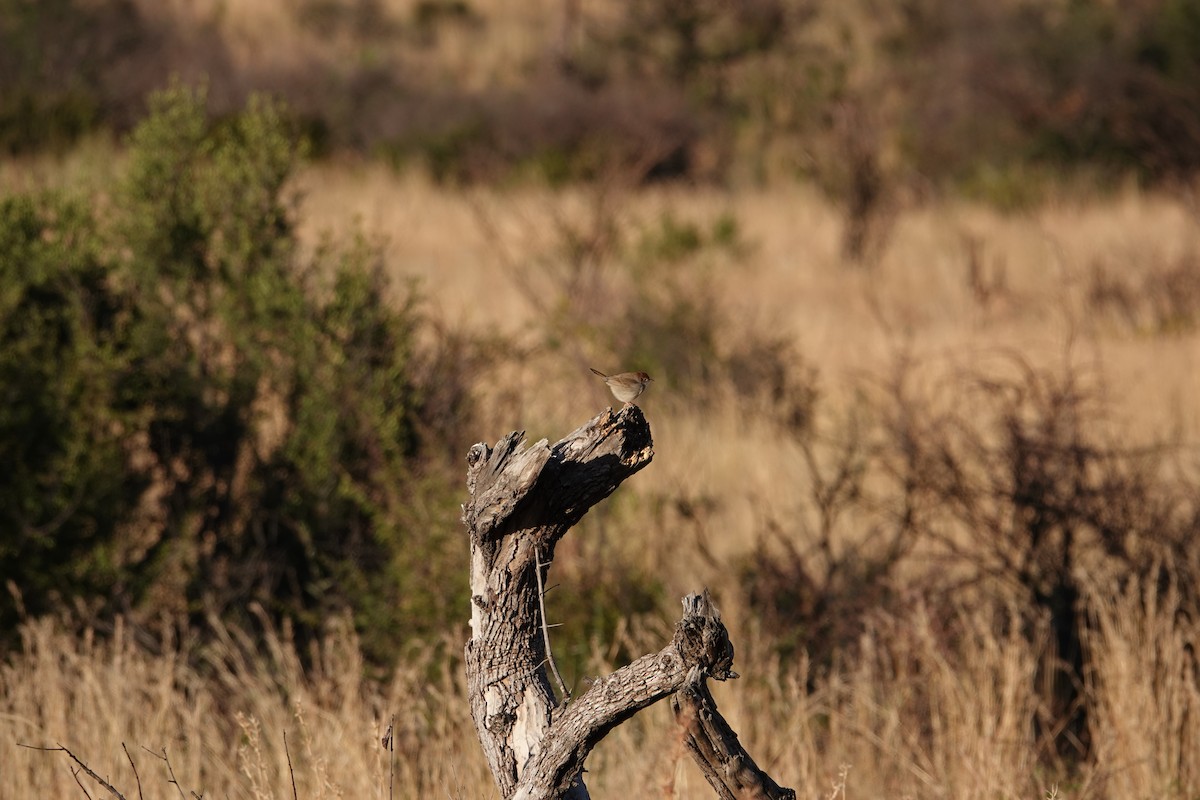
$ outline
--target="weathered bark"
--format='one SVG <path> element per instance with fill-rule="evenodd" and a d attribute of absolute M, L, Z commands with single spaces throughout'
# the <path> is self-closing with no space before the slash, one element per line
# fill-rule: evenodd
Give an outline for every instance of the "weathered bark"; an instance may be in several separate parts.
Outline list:
<path fill-rule="evenodd" d="M 599 501 L 610 495 L 623 480 L 645 466 L 654 457 L 649 427 L 637 406 L 627 406 L 615 415 L 610 408 L 551 447 L 544 438 L 526 449 L 523 432 L 510 433 L 491 448 L 480 442 L 468 452 L 468 488 L 471 498 L 463 508 L 463 519 L 469 530 L 471 553 L 472 637 L 465 652 L 471 710 L 489 765 L 502 796 L 511 797 L 528 760 L 548 730 L 556 703 L 545 668 L 547 655 L 540 633 L 537 563 L 548 564 L 562 535 Z M 579 782 L 570 797 L 588 797 Z"/>
<path fill-rule="evenodd" d="M 468 452 L 468 501 L 463 507 L 463 520 L 469 531 L 471 554 L 472 636 L 465 649 L 470 709 L 493 776 L 503 798 L 588 798 L 580 776 L 586 756 L 608 731 L 647 705 L 690 686 L 707 696 L 704 679 L 737 677 L 731 670 L 733 650 L 720 617 L 705 593 L 684 598 L 685 613 L 671 642 L 660 653 L 648 655 L 597 681 L 586 694 L 560 709 L 549 682 L 540 611 L 539 570 L 547 570 L 558 540 L 592 507 L 653 459 L 651 432 L 639 408 L 628 405 L 616 414 L 610 408 L 554 445 L 542 440 L 526 448 L 523 431 L 507 435 L 494 446 L 478 443 Z M 745 796 L 783 797 L 787 794 L 764 793 Z"/>
<path fill-rule="evenodd" d="M 677 720 L 685 732 L 685 744 L 707 780 L 722 800 L 795 800 L 797 794 L 792 789 L 780 787 L 771 777 L 761 770 L 740 743 L 736 734 L 719 712 L 705 682 L 701 679 L 689 684 L 676 693 L 670 702 Z"/>

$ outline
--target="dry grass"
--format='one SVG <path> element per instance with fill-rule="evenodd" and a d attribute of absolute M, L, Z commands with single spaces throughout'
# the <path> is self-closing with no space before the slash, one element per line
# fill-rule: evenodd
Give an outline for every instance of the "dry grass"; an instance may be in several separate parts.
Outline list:
<path fill-rule="evenodd" d="M 1100 719 L 1097 760 L 1106 766 L 1095 776 L 1111 797 L 1191 797 L 1200 792 L 1200 767 L 1195 756 L 1200 746 L 1195 718 L 1200 709 L 1200 695 L 1195 668 L 1196 625 L 1183 621 L 1176 590 L 1160 597 L 1135 581 L 1121 589 L 1114 585 L 1096 603 L 1093 610 L 1098 626 L 1089 645 L 1105 668 L 1092 678 Z"/>
<path fill-rule="evenodd" d="M 627 233 L 655 222 L 666 210 L 683 219 L 709 221 L 724 213 L 734 213 L 753 250 L 711 275 L 734 319 L 749 318 L 795 338 L 822 372 L 839 376 L 887 365 L 900 347 L 911 347 L 917 355 L 972 359 L 979 350 L 1009 346 L 1046 359 L 1060 359 L 1065 335 L 1085 338 L 1100 358 L 1113 361 L 1114 380 L 1124 379 L 1132 366 L 1119 357 L 1130 339 L 1117 323 L 1088 305 L 1091 269 L 1099 259 L 1132 276 L 1200 249 L 1200 222 L 1186 204 L 1164 196 L 1128 192 L 1089 205 L 1052 207 L 1029 215 L 1008 217 L 976 207 L 949 203 L 902 214 L 878 267 L 869 271 L 846 265 L 839 254 L 841 216 L 810 189 L 794 186 L 759 191 L 651 190 L 616 197 L 613 215 Z M 420 276 L 439 308 L 451 319 L 518 332 L 538 321 L 499 257 L 504 252 L 515 263 L 529 263 L 555 244 L 554 216 L 589 214 L 589 203 L 579 190 L 552 192 L 535 188 L 468 194 L 434 187 L 419 178 L 397 177 L 380 167 L 313 169 L 302 182 L 306 217 L 315 228 L 343 228 L 355 220 L 390 239 L 389 253 L 405 273 Z M 1137 361 L 1161 372 L 1154 386 L 1174 390 L 1181 371 L 1171 358 L 1147 358 L 1143 351 Z M 1000 283 L 984 300 L 971 285 L 971 240 L 985 271 Z M 1194 340 L 1195 331 L 1181 331 L 1179 337 L 1139 341 L 1140 349 L 1158 354 L 1161 344 Z M 478 225 L 474 206 L 488 207 L 500 240 L 491 240 Z"/>
<path fill-rule="evenodd" d="M 151 798 L 173 795 L 167 764 L 183 792 L 242 798 L 291 797 L 291 775 L 301 797 L 389 797 L 389 781 L 397 796 L 433 796 L 444 791 L 459 797 L 486 796 L 487 766 L 475 748 L 460 676 L 431 649 L 412 658 L 383 683 L 365 682 L 358 642 L 343 626 L 335 625 L 307 674 L 286 639 L 271 635 L 255 650 L 235 636 L 205 650 L 199 664 L 188 665 L 180 648 L 171 645 L 155 656 L 135 644 L 133 633 L 119 626 L 110 636 L 74 638 L 46 619 L 23 629 L 23 653 L 2 669 L 5 771 L 0 797 L 64 797 L 76 792 L 66 755 L 21 748 L 19 744 L 66 747 L 130 797 L 136 796 L 137 776 Z M 394 719 L 394 758 L 380 743 Z M 136 776 L 120 745 L 125 744 L 138 771 Z"/>
<path fill-rule="evenodd" d="M 819 377 L 818 429 L 836 437 L 867 382 L 886 380 L 902 355 L 923 384 L 951 387 L 939 402 L 960 405 L 956 375 L 1002 370 L 1012 359 L 1056 373 L 1083 366 L 1113 412 L 1110 435 L 1124 444 L 1181 443 L 1180 469 L 1195 469 L 1200 423 L 1200 223 L 1194 202 L 1130 188 L 1086 202 L 1064 201 L 1014 217 L 955 201 L 896 211 L 885 245 L 866 267 L 843 260 L 843 216 L 810 187 L 607 189 L 450 189 L 373 164 L 331 162 L 309 168 L 300 177 L 304 242 L 357 227 L 381 238 L 398 278 L 417 277 L 439 325 L 508 339 L 495 364 L 474 377 L 482 411 L 471 438 L 492 441 L 514 428 L 555 439 L 613 401 L 586 368 L 621 369 L 613 343 L 596 336 L 555 342 L 547 332 L 569 266 L 563 248 L 566 232 L 616 231 L 585 266 L 598 291 L 569 310 L 598 316 L 629 287 L 632 244 L 667 215 L 705 227 L 725 213 L 736 218 L 744 246 L 735 256 L 705 254 L 674 267 L 681 286 L 710 288 L 728 345 L 755 334 L 789 341 Z M 1116 575 L 1083 558 L 1075 567 L 1088 668 L 1080 691 L 1092 723 L 1092 759 L 1079 765 L 1057 762 L 1037 724 L 1050 714 L 1037 675 L 1054 657 L 1050 624 L 1008 587 L 980 582 L 938 605 L 905 581 L 936 570 L 918 548 L 893 576 L 895 594 L 865 615 L 847 654 L 816 665 L 810 652 L 784 649 L 729 569 L 781 528 L 801 546 L 813 546 L 812 467 L 803 441 L 721 380 L 682 400 L 660 381 L 642 401 L 655 432 L 656 462 L 580 525 L 560 548 L 558 570 L 571 577 L 599 558 L 657 574 L 669 599 L 707 584 L 714 587 L 737 648 L 741 682 L 715 687 L 717 701 L 762 767 L 805 797 L 1171 799 L 1200 797 L 1200 700 L 1196 656 L 1200 628 L 1181 586 Z M 77 637 L 51 619 L 25 625 L 21 647 L 0 664 L 0 799 L 79 796 L 66 755 L 19 746 L 65 746 L 129 796 L 172 797 L 289 798 L 300 798 L 495 797 L 469 718 L 459 653 L 466 631 L 449 632 L 442 643 L 400 643 L 407 655 L 392 675 L 370 679 L 356 637 L 337 619 L 306 671 L 285 634 L 250 641 L 234 632 L 202 648 L 165 630 L 150 638 L 125 628 Z M 134 0 L 145 17 L 167 29 L 202 32 L 182 39 L 197 51 L 221 43 L 208 62 L 243 76 L 339 74 L 382 64 L 416 85 L 478 91 L 514 84 L 553 50 L 566 3 L 470 0 L 487 25 L 443 24 L 432 42 L 414 46 L 418 1 Z M 665 706 L 640 714 L 601 743 L 588 762 L 590 790 L 598 797 L 712 797 L 684 752 Z M 0 186 L 104 186 L 121 162 L 111 145 L 96 139 L 65 155 L 0 163 Z M 611 670 L 618 654 L 659 648 L 675 608 L 621 624 L 614 641 L 594 640 L 586 674 Z M 853 509 L 836 529 L 841 553 L 874 517 Z M 349 32 L 358 12 L 374 14 L 375 30 Z M 836 467 L 836 446 L 817 450 L 818 467 Z M 380 744 L 392 724 L 394 754 Z M 854 23 L 862 4 L 846 5 Z"/>
<path fill-rule="evenodd" d="M 1095 715 L 1097 760 L 1074 773 L 1047 771 L 1033 720 L 1043 711 L 1034 676 L 1051 645 L 1039 622 L 1019 624 L 1010 599 L 980 591 L 962 596 L 951 611 L 933 609 L 916 595 L 868 616 L 858 642 L 859 657 L 816 672 L 802 654 L 785 661 L 724 571 L 754 545 L 769 524 L 794 518 L 804 496 L 805 456 L 799 441 L 741 403 L 728 386 L 713 385 L 702 403 L 683 403 L 654 386 L 642 404 L 656 434 L 656 463 L 621 492 L 636 500 L 611 514 L 598 509 L 565 544 L 560 558 L 640 558 L 659 572 L 671 597 L 709 583 L 719 588 L 745 680 L 717 689 L 717 700 L 762 766 L 805 796 L 1191 798 L 1199 792 L 1200 709 L 1195 670 L 1197 623 L 1179 612 L 1176 593 L 1152 594 L 1102 577 L 1080 578 L 1092 624 L 1085 640 L 1093 667 L 1084 690 Z M 1004 352 L 1016 352 L 1030 364 L 1055 368 L 1068 360 L 1095 368 L 1127 442 L 1200 439 L 1200 335 L 1195 327 L 1149 332 L 1096 304 L 1092 280 L 1097 262 L 1147 276 L 1200 252 L 1200 228 L 1192 210 L 1171 198 L 1129 191 L 1088 205 L 1062 205 L 1017 218 L 954 204 L 901 213 L 880 262 L 867 270 L 842 263 L 839 215 L 811 191 L 796 187 L 751 191 L 661 189 L 617 196 L 607 212 L 627 241 L 669 211 L 680 219 L 706 222 L 732 212 L 749 247 L 736 258 L 717 258 L 692 278 L 711 282 L 734 337 L 751 330 L 784 336 L 817 368 L 828 424 L 866 376 L 884 377 L 903 352 L 941 379 Z M 464 632 L 417 652 L 384 681 L 366 680 L 357 641 L 337 624 L 306 674 L 283 636 L 255 643 L 230 638 L 189 661 L 182 643 L 151 655 L 127 629 L 77 640 L 48 620 L 24 628 L 23 647 L 0 670 L 0 798 L 68 796 L 78 791 L 64 755 L 19 748 L 18 743 L 68 747 L 131 797 L 138 791 L 121 743 L 128 744 L 148 797 L 173 796 L 163 752 L 182 788 L 213 797 L 290 797 L 289 753 L 299 797 L 392 797 L 449 797 L 494 797 L 468 716 L 458 651 Z M 564 219 L 587 225 L 595 207 L 587 190 L 450 191 L 370 165 L 313 167 L 300 178 L 306 241 L 356 225 L 385 238 L 389 263 L 422 281 L 431 314 L 450 326 L 511 336 L 511 356 L 477 379 L 484 412 L 475 439 L 492 440 L 513 428 L 556 438 L 611 401 L 585 367 L 623 368 L 599 340 L 552 348 L 542 339 L 544 318 L 522 289 L 553 256 Z M 654 708 L 617 730 L 589 759 L 589 783 L 596 796 L 710 797 L 712 793 L 686 759 L 664 708 Z M 661 528 L 645 529 L 653 502 L 708 501 L 701 523 L 666 514 Z M 629 650 L 649 650 L 666 635 L 666 622 L 620 633 Z M 598 641 L 588 670 L 605 671 L 615 651 Z M 393 716 L 396 728 L 394 765 L 379 742 Z M 585 551 L 570 541 L 601 534 L 612 549 Z M 620 276 L 619 250 L 601 256 L 605 276 Z"/>
<path fill-rule="evenodd" d="M 912 357 L 932 374 L 946 376 L 1014 352 L 1034 366 L 1058 369 L 1068 362 L 1095 370 L 1131 445 L 1168 437 L 1185 443 L 1200 438 L 1200 327 L 1150 337 L 1121 323 L 1089 300 L 1090 270 L 1097 260 L 1122 259 L 1130 275 L 1200 248 L 1200 225 L 1186 205 L 1166 197 L 1130 192 L 1085 206 L 1062 206 L 1012 218 L 976 207 L 949 205 L 918 210 L 899 217 L 890 245 L 873 271 L 847 265 L 839 256 L 840 217 L 808 188 L 792 187 L 759 191 L 657 190 L 622 196 L 612 202 L 615 221 L 630 239 L 668 210 L 681 219 L 705 221 L 733 212 L 752 248 L 736 260 L 723 260 L 694 279 L 709 281 L 737 332 L 752 329 L 788 337 L 820 375 L 820 390 L 834 402 L 851 396 L 860 377 L 886 375 L 901 353 Z M 610 399 L 586 368 L 623 369 L 598 342 L 550 350 L 540 345 L 540 315 L 523 294 L 509 264 L 532 272 L 555 244 L 554 218 L 589 215 L 589 203 L 579 190 L 556 193 L 531 188 L 501 194 L 445 192 L 417 178 L 396 178 L 378 167 L 347 170 L 322 167 L 303 179 L 305 216 L 316 226 L 346 227 L 357 220 L 368 230 L 386 237 L 390 261 L 421 280 L 437 314 L 452 324 L 507 333 L 522 344 L 520 362 L 486 378 L 481 391 L 490 400 L 479 438 L 492 440 L 517 427 L 534 437 L 556 437 Z M 671 402 L 658 384 L 643 399 L 658 443 L 656 463 L 628 490 L 722 499 L 721 512 L 710 526 L 733 532 L 722 539 L 742 547 L 766 505 L 787 501 L 780 482 L 799 474 L 800 454 L 795 443 L 730 400 L 727 386 L 711 386 L 702 408 Z M 971 240 L 986 274 L 1003 274 L 992 293 L 982 300 L 971 284 Z M 479 205 L 492 216 L 490 239 L 476 220 Z"/>
<path fill-rule="evenodd" d="M 827 795 L 843 764 L 846 795 L 975 798 L 1057 796 L 1075 798 L 1194 797 L 1200 783 L 1193 757 L 1200 734 L 1192 649 L 1198 629 L 1175 618 L 1175 607 L 1143 598 L 1135 588 L 1112 594 L 1098 585 L 1089 603 L 1100 623 L 1088 645 L 1099 654 L 1089 688 L 1103 712 L 1098 765 L 1073 776 L 1046 775 L 1037 767 L 1038 745 L 1030 723 L 1038 704 L 1032 677 L 1046 636 L 996 635 L 992 609 L 976 607 L 939 618 L 919 604 L 903 617 L 881 613 L 862 636 L 862 656 L 806 689 L 806 663 L 782 664 L 769 654 L 768 639 L 750 625 L 732 624 L 745 680 L 716 688 L 717 702 L 764 767 L 805 796 Z M 245 659 L 242 645 L 231 641 L 210 651 L 203 668 L 187 667 L 175 648 L 151 656 L 119 628 L 112 637 L 76 639 L 45 620 L 24 628 L 24 650 L 3 668 L 0 736 L 6 767 L 0 798 L 65 797 L 77 792 L 66 755 L 21 748 L 20 744 L 67 747 L 128 797 L 137 796 L 137 780 L 121 746 L 126 744 L 148 798 L 172 796 L 167 760 L 181 788 L 211 797 L 288 798 L 294 777 L 299 798 L 431 797 L 480 798 L 496 796 L 470 727 L 458 659 L 423 653 L 380 684 L 363 679 L 354 637 L 334 629 L 314 670 L 305 675 L 280 639 L 269 637 L 259 658 Z M 604 740 L 589 762 L 589 781 L 596 796 L 711 797 L 711 791 L 686 759 L 665 707 L 654 707 Z M 630 633 L 630 645 L 648 650 L 663 632 Z M 395 719 L 395 761 L 379 740 Z M 598 673 L 612 666 L 598 653 L 592 667 Z"/>

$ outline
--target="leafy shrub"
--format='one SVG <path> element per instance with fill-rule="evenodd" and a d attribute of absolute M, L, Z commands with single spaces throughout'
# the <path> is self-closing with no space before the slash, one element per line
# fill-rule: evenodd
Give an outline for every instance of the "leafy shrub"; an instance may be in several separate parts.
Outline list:
<path fill-rule="evenodd" d="M 137 498 L 149 483 L 148 476 L 126 471 L 126 438 L 138 419 L 123 401 L 119 376 L 130 364 L 123 341 L 129 332 L 129 301 L 115 288 L 89 212 L 84 204 L 57 196 L 3 198 L 0 204 L 0 450 L 5 467 L 0 486 L 0 581 L 19 590 L 21 600 L 34 612 L 45 610 L 44 600 L 52 595 L 103 596 L 118 580 L 122 522 L 134 512 Z M 0 626 L 14 624 L 14 608 L 0 603 Z"/>
<path fill-rule="evenodd" d="M 601 186 L 588 192 L 589 202 L 583 214 L 570 214 L 552 205 L 530 233 L 532 256 L 517 261 L 499 253 L 503 266 L 541 318 L 542 330 L 549 348 L 576 347 L 579 342 L 592 341 L 596 352 L 585 355 L 591 360 L 649 372 L 675 399 L 712 401 L 717 393 L 794 430 L 808 426 L 816 396 L 816 374 L 786 337 L 760 327 L 739 324 L 721 309 L 713 283 L 705 279 L 716 265 L 736 261 L 755 245 L 743 237 L 736 215 L 726 212 L 704 222 L 679 218 L 669 212 L 636 227 L 625 224 L 617 210 L 621 194 Z M 493 219 L 481 205 L 476 216 L 489 235 L 499 235 Z M 552 234 L 547 245 L 543 234 L 548 219 Z"/>
<path fill-rule="evenodd" d="M 445 432 L 446 416 L 464 413 L 467 394 L 438 391 L 452 408 L 431 408 L 416 374 L 425 354 L 415 345 L 419 321 L 415 296 L 395 307 L 376 250 L 363 240 L 325 247 L 312 262 L 299 258 L 286 186 L 302 150 L 282 107 L 261 99 L 220 123 L 207 119 L 202 95 L 175 88 L 153 98 L 151 115 L 131 137 L 130 165 L 110 220 L 95 218 L 80 204 L 14 198 L 0 209 L 4 248 L 7 403 L 0 425 L 4 446 L 24 468 L 0 487 L 3 521 L 4 579 L 14 582 L 30 612 L 46 611 L 58 599 L 84 598 L 100 612 L 129 611 L 142 617 L 167 611 L 188 612 L 197 622 L 214 615 L 244 623 L 247 604 L 256 602 L 304 636 L 317 632 L 334 609 L 352 609 L 376 660 L 395 652 L 397 636 L 427 630 L 449 616 L 460 595 L 443 591 L 442 570 L 458 569 L 445 536 L 453 524 L 452 493 L 443 470 L 444 444 L 425 431 L 427 415 Z"/>
<path fill-rule="evenodd" d="M 994 192 L 1001 204 L 1025 203 L 1043 190 L 1037 184 L 1060 173 L 1080 172 L 1101 186 L 1114 175 L 1132 174 L 1151 181 L 1170 181 L 1194 173 L 1200 163 L 1196 88 L 1200 83 L 1200 15 L 1194 0 L 1166 0 L 1122 8 L 1097 3 L 1069 3 L 1062 6 L 926 0 L 895 16 L 886 37 L 895 88 L 905 95 L 895 128 L 913 170 L 937 180 L 963 185 L 969 193 L 989 199 Z"/>

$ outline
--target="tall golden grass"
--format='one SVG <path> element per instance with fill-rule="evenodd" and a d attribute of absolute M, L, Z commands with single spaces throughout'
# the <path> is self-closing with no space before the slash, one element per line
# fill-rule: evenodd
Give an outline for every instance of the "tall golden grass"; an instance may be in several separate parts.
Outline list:
<path fill-rule="evenodd" d="M 1082 692 L 1092 710 L 1095 759 L 1072 770 L 1054 770 L 1035 721 L 1045 715 L 1036 670 L 1053 653 L 1046 630 L 1018 630 L 1013 597 L 976 586 L 948 609 L 928 607 L 918 595 L 867 615 L 854 657 L 815 671 L 803 653 L 785 658 L 727 572 L 730 562 L 757 545 L 767 525 L 795 514 L 806 453 L 742 401 L 734 385 L 711 385 L 704 402 L 684 404 L 653 386 L 642 404 L 656 437 L 656 462 L 618 493 L 634 499 L 611 513 L 598 510 L 563 543 L 558 568 L 573 577 L 584 560 L 643 558 L 675 598 L 708 583 L 716 588 L 735 643 L 742 680 L 716 689 L 717 702 L 765 769 L 804 796 L 1193 798 L 1200 794 L 1200 704 L 1194 647 L 1200 631 L 1174 591 L 1153 592 L 1116 574 L 1080 574 L 1090 666 Z M 885 376 L 902 353 L 943 378 L 1004 351 L 1053 370 L 1067 360 L 1087 362 L 1100 379 L 1124 441 L 1194 443 L 1200 430 L 1200 333 L 1169 301 L 1187 290 L 1169 276 L 1200 258 L 1200 226 L 1193 208 L 1173 197 L 1130 190 L 1086 203 L 1062 203 L 1016 217 L 952 202 L 899 213 L 879 263 L 864 269 L 840 260 L 840 214 L 807 188 L 785 187 L 760 190 L 655 189 L 622 194 L 611 203 L 612 223 L 632 237 L 665 214 L 706 223 L 727 212 L 737 219 L 746 245 L 736 257 L 716 259 L 690 279 L 709 281 L 736 334 L 763 331 L 787 337 L 819 375 L 823 407 L 832 415 L 866 376 Z M 68 797 L 80 791 L 67 754 L 24 747 L 65 747 L 130 797 L 186 797 L 287 798 L 341 797 L 495 797 L 468 714 L 459 648 L 466 631 L 449 631 L 441 643 L 396 643 L 407 655 L 390 676 L 370 679 L 353 632 L 337 619 L 306 671 L 285 632 L 254 642 L 233 631 L 198 651 L 165 627 L 150 648 L 126 627 L 78 638 L 51 619 L 25 624 L 20 647 L 0 668 L 0 798 Z M 387 261 L 421 282 L 430 313 L 446 326 L 508 335 L 517 354 L 478 375 L 479 440 L 492 440 L 514 428 L 556 438 L 612 401 L 585 368 L 622 369 L 599 342 L 546 347 L 539 312 L 522 286 L 556 246 L 553 220 L 571 218 L 586 226 L 596 207 L 586 189 L 447 190 L 373 166 L 343 164 L 310 168 L 298 181 L 306 242 L 356 225 L 384 239 Z M 665 707 L 655 707 L 615 731 L 589 759 L 589 785 L 596 796 L 709 797 L 712 793 L 689 763 Z M 661 647 L 675 609 L 619 628 L 616 642 L 596 639 L 577 684 L 614 666 L 615 654 Z M 655 497 L 707 501 L 701 538 L 683 517 L 649 516 Z M 380 743 L 394 725 L 394 754 Z M 92 797 L 104 791 L 79 774 Z"/>
<path fill-rule="evenodd" d="M 1194 671 L 1195 627 L 1180 622 L 1175 604 L 1096 581 L 1087 602 L 1100 623 L 1087 642 L 1097 658 L 1086 689 L 1101 714 L 1096 764 L 1070 776 L 1043 773 L 1031 722 L 1039 708 L 1032 678 L 1045 638 L 995 634 L 995 608 L 964 607 L 947 619 L 918 606 L 906 617 L 879 614 L 861 638 L 862 655 L 806 688 L 806 662 L 781 663 L 771 653 L 769 636 L 748 621 L 732 623 L 744 679 L 716 690 L 718 704 L 768 772 L 806 796 L 830 796 L 841 774 L 844 796 L 1143 798 L 1188 798 L 1200 791 L 1200 703 Z M 430 647 L 382 681 L 365 680 L 355 639 L 345 626 L 334 626 L 312 670 L 302 671 L 285 637 L 268 636 L 259 655 L 251 659 L 233 638 L 208 650 L 203 665 L 188 665 L 174 646 L 152 655 L 120 627 L 110 635 L 78 638 L 42 620 L 22 629 L 23 650 L 3 667 L 0 713 L 5 765 L 0 798 L 66 797 L 76 795 L 75 766 L 67 755 L 23 746 L 65 747 L 127 796 L 162 797 L 193 791 L 205 797 L 274 798 L 301 797 L 495 797 L 495 791 L 475 743 L 458 656 Z M 711 792 L 687 759 L 665 707 L 653 707 L 603 741 L 589 761 L 589 783 L 596 796 L 709 797 Z M 626 632 L 630 646 L 649 647 L 662 631 Z M 594 672 L 610 669 L 598 641 Z M 85 775 L 78 776 L 94 795 L 104 793 Z M 381 742 L 393 725 L 394 752 Z"/>

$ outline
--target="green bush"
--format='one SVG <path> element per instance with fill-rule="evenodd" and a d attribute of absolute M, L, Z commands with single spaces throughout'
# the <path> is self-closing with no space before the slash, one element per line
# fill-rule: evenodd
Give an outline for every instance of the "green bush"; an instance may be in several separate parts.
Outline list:
<path fill-rule="evenodd" d="M 462 592 L 442 591 L 461 570 L 447 535 L 455 518 L 444 445 L 426 430 L 447 431 L 446 416 L 463 413 L 465 392 L 453 393 L 453 408 L 432 408 L 416 376 L 418 317 L 417 299 L 393 303 L 377 250 L 364 241 L 328 245 L 309 261 L 299 255 L 286 186 L 302 150 L 286 112 L 275 103 L 254 99 L 242 113 L 214 123 L 206 116 L 203 96 L 178 87 L 153 98 L 150 115 L 131 136 L 130 167 L 116 193 L 115 211 L 102 220 L 80 202 L 51 198 L 11 198 L 0 207 L 4 351 L 0 361 L 7 401 L 0 413 L 0 449 L 19 468 L 0 484 L 0 578 L 15 585 L 30 613 L 46 612 L 62 600 L 80 601 L 99 613 L 127 612 L 144 619 L 166 611 L 250 623 L 247 605 L 257 603 L 304 636 L 317 633 L 333 610 L 352 609 L 372 655 L 384 661 L 399 637 L 437 628 L 463 599 Z"/>
<path fill-rule="evenodd" d="M 119 375 L 129 366 L 122 342 L 130 320 L 127 299 L 111 286 L 111 271 L 102 254 L 93 221 L 84 205 L 58 196 L 3 198 L 0 202 L 0 442 L 0 457 L 5 465 L 0 483 L 0 582 L 17 588 L 32 611 L 45 610 L 45 599 L 55 595 L 95 597 L 117 582 L 118 536 L 122 520 L 131 515 L 148 479 L 125 469 L 125 440 L 136 419 L 120 398 Z M 12 626 L 15 609 L 0 603 L 0 625 Z"/>

